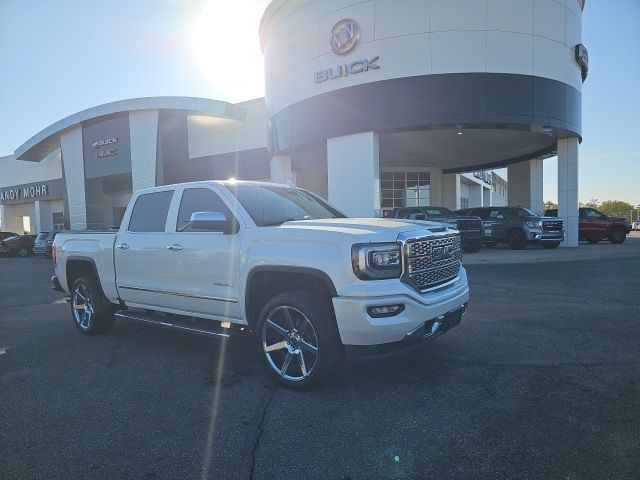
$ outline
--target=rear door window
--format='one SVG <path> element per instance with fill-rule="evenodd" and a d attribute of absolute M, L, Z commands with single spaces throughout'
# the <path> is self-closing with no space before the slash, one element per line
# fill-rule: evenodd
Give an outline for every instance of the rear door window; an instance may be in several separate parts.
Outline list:
<path fill-rule="evenodd" d="M 164 232 L 169 209 L 174 191 L 163 191 L 140 195 L 137 199 L 130 218 L 128 230 L 131 232 Z"/>

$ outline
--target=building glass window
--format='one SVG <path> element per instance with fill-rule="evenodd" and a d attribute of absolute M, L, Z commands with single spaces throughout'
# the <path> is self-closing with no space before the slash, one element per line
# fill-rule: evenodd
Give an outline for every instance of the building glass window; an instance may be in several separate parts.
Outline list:
<path fill-rule="evenodd" d="M 381 210 L 388 211 L 400 207 L 430 206 L 430 172 L 387 171 L 380 174 L 381 200 Z"/>
<path fill-rule="evenodd" d="M 64 213 L 58 212 L 56 212 L 52 214 L 53 231 L 57 231 L 64 230 L 65 228 L 65 224 Z"/>
<path fill-rule="evenodd" d="M 469 208 L 469 198 L 461 197 L 461 209 L 465 209 Z"/>

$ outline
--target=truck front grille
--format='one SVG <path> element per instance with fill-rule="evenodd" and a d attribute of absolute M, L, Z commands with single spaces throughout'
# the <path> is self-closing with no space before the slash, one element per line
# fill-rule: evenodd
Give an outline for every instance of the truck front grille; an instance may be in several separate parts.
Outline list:
<path fill-rule="evenodd" d="M 403 277 L 405 281 L 417 289 L 422 291 L 436 287 L 457 277 L 461 264 L 460 236 L 456 234 L 451 234 L 440 236 L 413 238 L 407 239 L 404 250 L 404 272 Z"/>
<path fill-rule="evenodd" d="M 563 229 L 563 223 L 562 219 L 557 221 L 543 221 L 542 226 L 542 230 L 548 232 L 561 232 Z"/>

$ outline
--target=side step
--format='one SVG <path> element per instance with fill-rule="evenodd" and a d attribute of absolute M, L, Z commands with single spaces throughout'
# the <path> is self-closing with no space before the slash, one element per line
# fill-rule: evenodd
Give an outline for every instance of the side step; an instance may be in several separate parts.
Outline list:
<path fill-rule="evenodd" d="M 186 332 L 198 335 L 221 338 L 229 338 L 236 332 L 230 329 L 217 328 L 217 322 L 212 320 L 197 319 L 193 317 L 188 317 L 177 315 L 167 315 L 159 313 L 134 312 L 128 311 L 121 311 L 114 314 L 115 318 L 120 320 L 124 319 L 157 326 L 168 329 Z"/>

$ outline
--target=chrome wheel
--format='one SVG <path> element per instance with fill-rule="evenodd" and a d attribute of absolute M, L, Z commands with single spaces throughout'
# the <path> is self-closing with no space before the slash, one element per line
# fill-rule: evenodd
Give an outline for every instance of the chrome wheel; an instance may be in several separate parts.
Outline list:
<path fill-rule="evenodd" d="M 72 300 L 72 304 L 74 319 L 76 323 L 81 330 L 88 330 L 91 326 L 94 313 L 94 309 L 92 296 L 86 285 L 79 283 L 73 293 Z"/>
<path fill-rule="evenodd" d="M 310 376 L 316 368 L 318 361 L 318 343 L 316 331 L 306 315 L 299 310 L 291 306 L 278 306 L 268 314 L 262 328 L 262 345 L 267 361 L 274 372 L 284 379 L 295 382 L 304 380 Z"/>
<path fill-rule="evenodd" d="M 22 248 L 18 250 L 18 256 L 22 257 L 26 257 L 28 255 L 29 251 L 25 248 Z"/>

